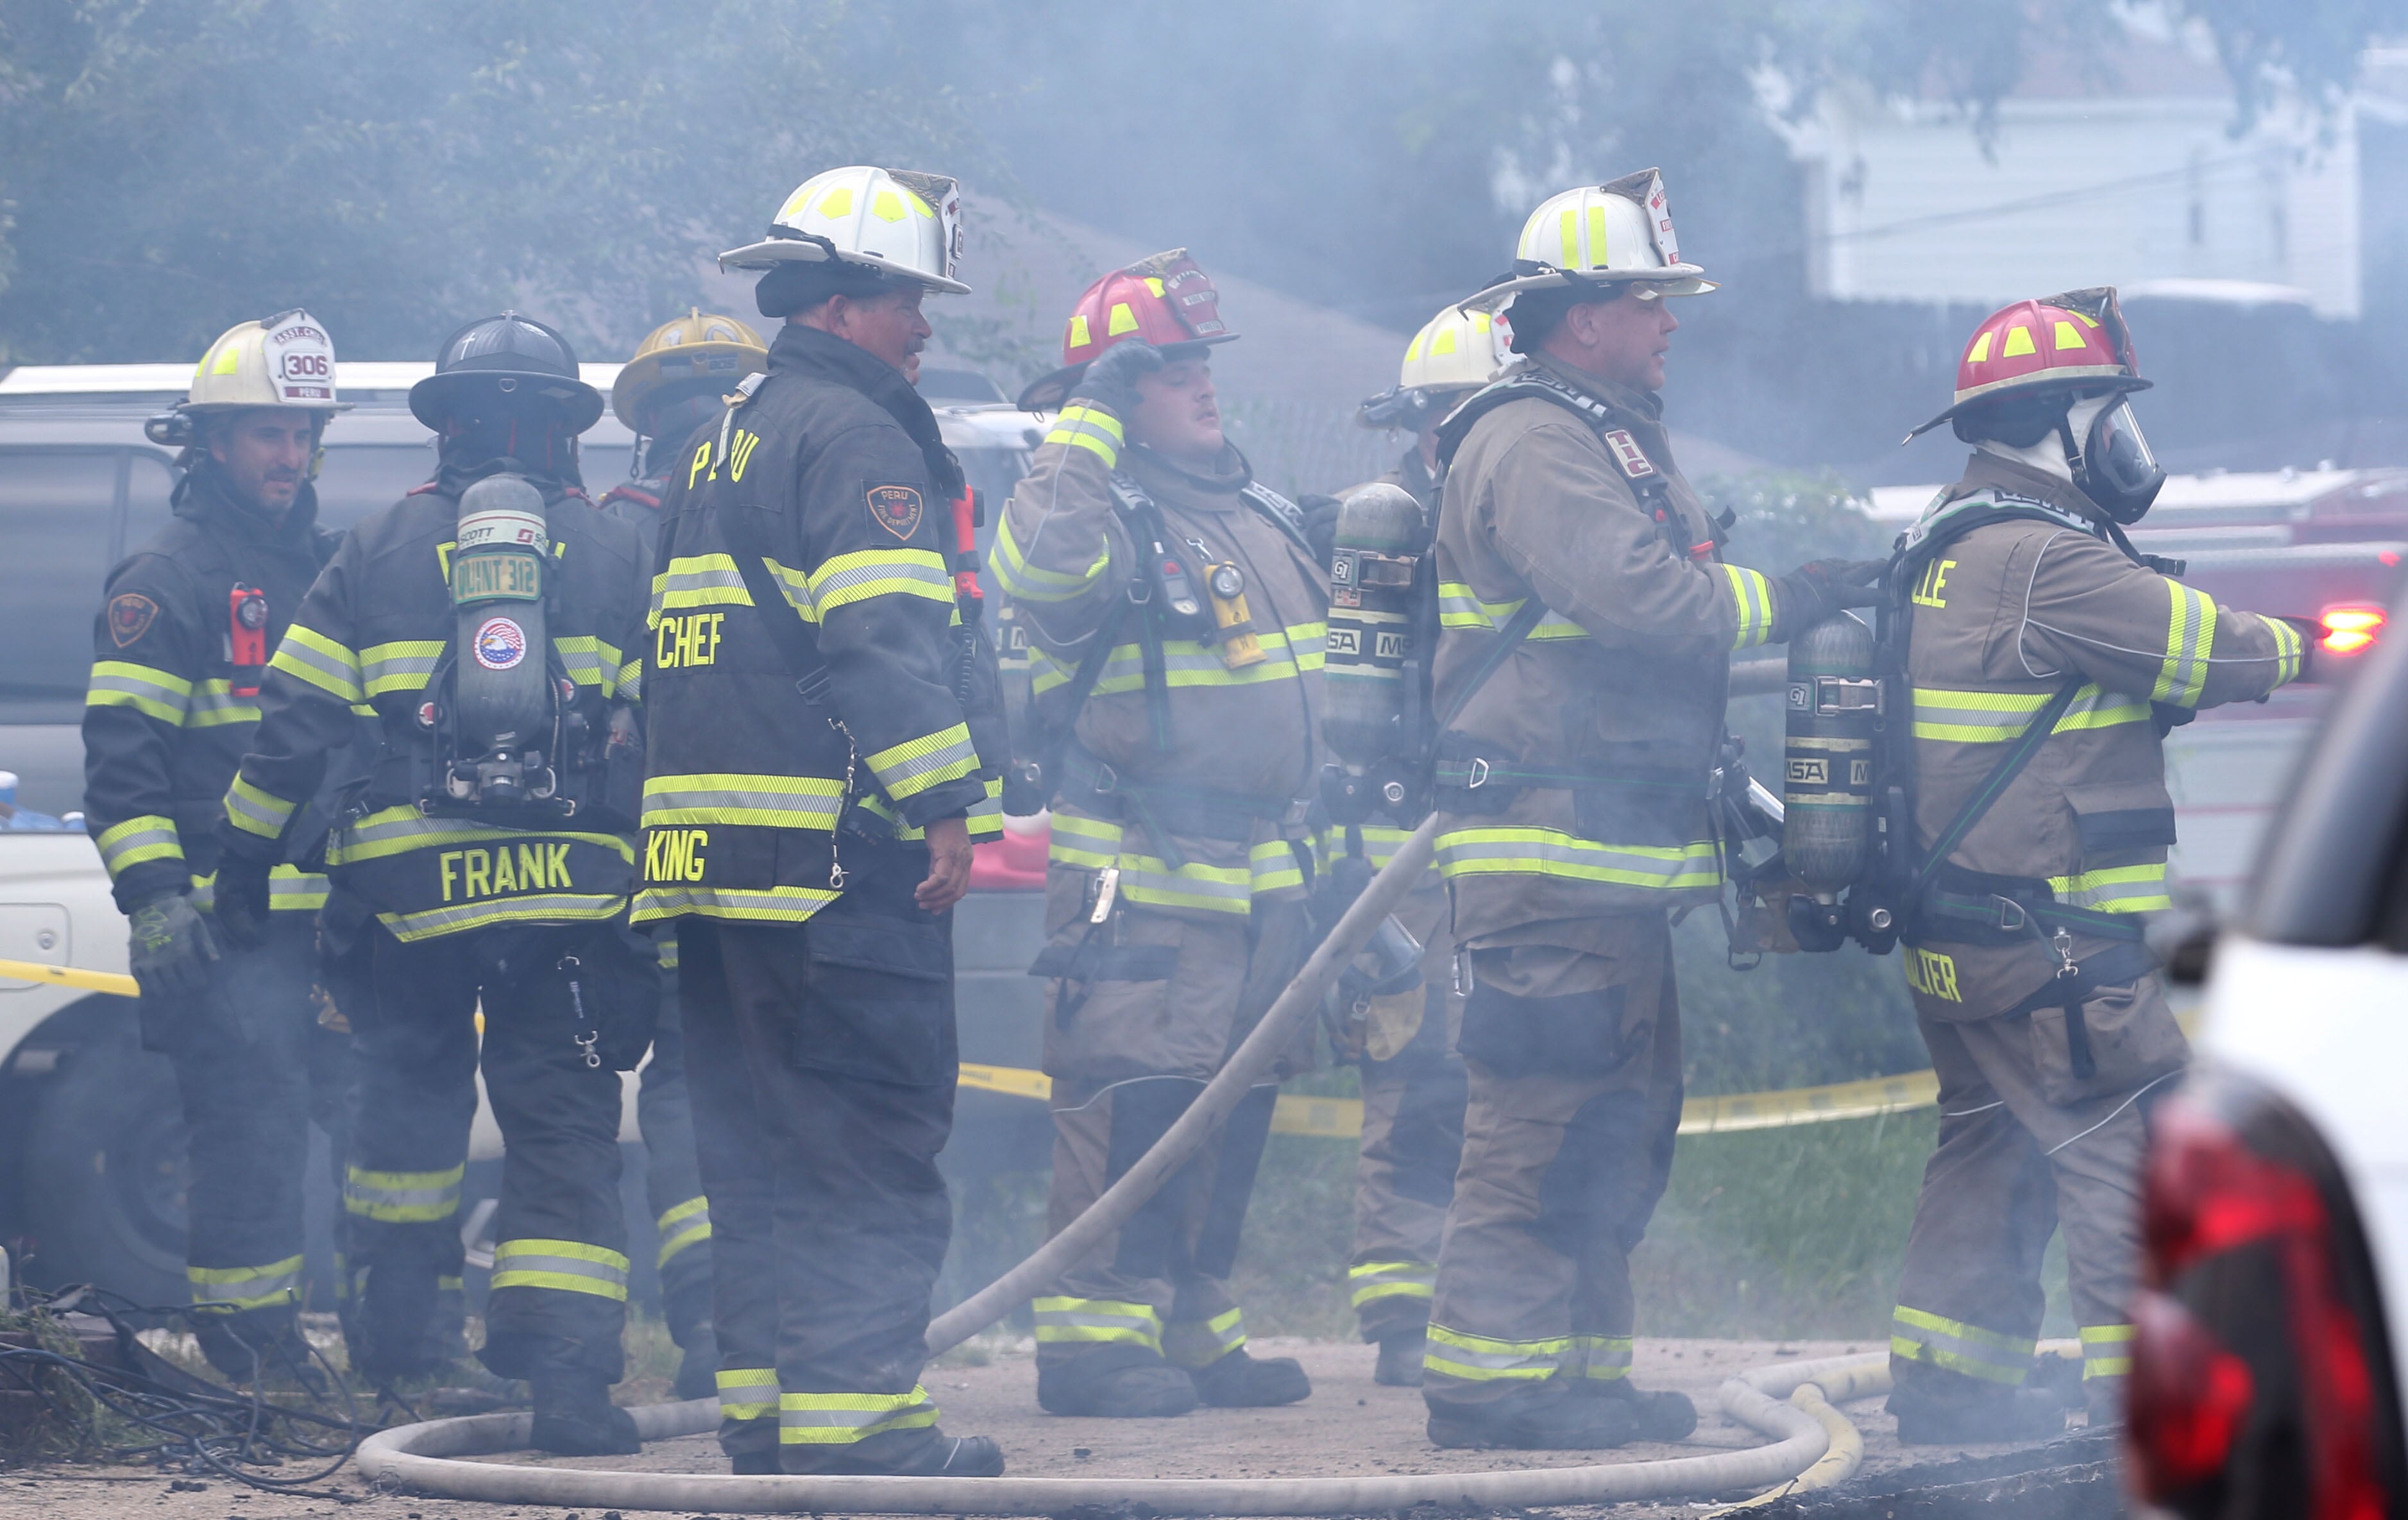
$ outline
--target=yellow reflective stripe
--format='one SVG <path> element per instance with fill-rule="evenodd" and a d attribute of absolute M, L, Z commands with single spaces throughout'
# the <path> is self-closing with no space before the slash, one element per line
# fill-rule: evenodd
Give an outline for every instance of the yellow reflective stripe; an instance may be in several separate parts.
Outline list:
<path fill-rule="evenodd" d="M 2161 862 L 2091 870 L 2073 875 L 2047 879 L 2059 904 L 2108 912 L 2143 912 L 2166 910 L 2172 907 L 2167 887 L 2165 864 Z"/>
<path fill-rule="evenodd" d="M 2303 641 L 2299 630 L 2285 619 L 2253 613 L 2267 629 L 2274 643 L 2276 652 L 2276 685 L 2285 684 L 2298 679 L 2302 663 Z"/>
<path fill-rule="evenodd" d="M 1290 888 L 1301 889 L 1304 884 L 1302 869 L 1295 852 L 1285 839 L 1274 839 L 1252 846 L 1249 853 L 1250 891 L 1256 896 Z"/>
<path fill-rule="evenodd" d="M 1973 691 L 1916 686 L 1912 693 L 1914 738 L 1960 743 L 2005 742 L 2018 738 L 2053 693 Z M 2110 727 L 2148 720 L 2151 711 L 2147 700 L 2103 692 L 2096 683 L 2086 683 L 2052 729 L 2052 735 Z"/>
<path fill-rule="evenodd" d="M 923 1385 L 917 1384 L 905 1394 L 858 1393 L 781 1393 L 779 1399 L 780 1440 L 782 1444 L 850 1444 L 887 1431 L 931 1427 L 939 1414 Z"/>
<path fill-rule="evenodd" d="M 329 880 L 324 874 L 305 872 L 292 864 L 272 867 L 269 878 L 270 911 L 314 911 L 323 906 L 329 892 Z M 190 877 L 192 903 L 198 911 L 213 911 L 215 872 L 206 875 L 194 874 Z"/>
<path fill-rule="evenodd" d="M 898 802 L 946 782 L 970 775 L 979 768 L 979 757 L 965 723 L 957 723 L 942 729 L 868 754 L 865 761 L 889 796 Z"/>
<path fill-rule="evenodd" d="M 365 701 L 359 658 L 349 647 L 302 624 L 292 624 L 269 662 L 269 669 L 286 673 L 344 702 L 351 703 Z"/>
<path fill-rule="evenodd" d="M 1039 1343 L 1130 1343 L 1161 1350 L 1161 1324 L 1157 1312 L 1149 1304 L 1064 1296 L 1045 1296 L 1034 1299 L 1035 1340 Z"/>
<path fill-rule="evenodd" d="M 1036 602 L 1061 602 L 1077 598 L 1107 572 L 1110 565 L 1109 541 L 1100 546 L 1095 559 L 1082 574 L 1058 571 L 1031 564 L 1015 538 L 1009 512 L 998 524 L 988 558 L 988 568 L 1004 593 L 1019 600 Z"/>
<path fill-rule="evenodd" d="M 1043 439 L 1045 443 L 1084 448 L 1100 457 L 1108 470 L 1117 466 L 1118 452 L 1125 437 L 1121 423 L 1107 409 L 1076 404 L 1066 407 Z"/>
<path fill-rule="evenodd" d="M 1052 816 L 1049 861 L 1084 870 L 1116 866 L 1121 873 L 1117 891 L 1122 897 L 1138 904 L 1245 914 L 1251 911 L 1253 875 L 1250 867 L 1219 867 L 1192 862 L 1174 872 L 1157 856 L 1122 852 L 1123 829 L 1118 824 L 1058 811 Z"/>
<path fill-rule="evenodd" d="M 394 640 L 369 646 L 359 653 L 365 694 L 371 698 L 389 692 L 423 690 L 449 646 L 445 640 Z"/>
<path fill-rule="evenodd" d="M 1433 1263 L 1415 1261 L 1382 1261 L 1350 1266 L 1348 1276 L 1352 1307 L 1359 1310 L 1371 1302 L 1389 1298 L 1433 1298 L 1436 1269 Z"/>
<path fill-rule="evenodd" d="M 641 701 L 643 659 L 639 656 L 628 660 L 620 667 L 615 679 L 615 695 L 623 700 L 633 703 Z"/>
<path fill-rule="evenodd" d="M 182 725 L 190 699 L 192 683 L 169 672 L 128 662 L 98 660 L 91 668 L 87 695 L 87 707 L 126 706 L 170 725 Z"/>
<path fill-rule="evenodd" d="M 617 916 L 628 900 L 622 895 L 555 893 L 492 899 L 422 911 L 379 913 L 379 922 L 400 941 L 413 942 L 448 934 L 513 923 L 562 924 L 605 920 Z"/>
<path fill-rule="evenodd" d="M 553 638 L 551 641 L 553 649 L 560 656 L 566 675 L 576 684 L 597 687 L 606 697 L 612 693 L 624 652 L 616 646 L 595 635 L 570 635 Z"/>
<path fill-rule="evenodd" d="M 1234 1307 L 1210 1319 L 1170 1322 L 1163 1331 L 1163 1355 L 1173 1364 L 1194 1370 L 1207 1367 L 1246 1344 L 1241 1310 Z"/>
<path fill-rule="evenodd" d="M 449 846 L 529 844 L 543 842 L 585 844 L 616 851 L 624 861 L 634 861 L 634 845 L 627 839 L 613 834 L 573 832 L 525 832 L 484 825 L 463 819 L 425 817 L 411 806 L 404 805 L 377 810 L 342 826 L 330 837 L 326 856 L 330 866 L 349 866 L 418 850 Z"/>
<path fill-rule="evenodd" d="M 2162 580 L 2170 593 L 2170 612 L 2164 656 L 2151 699 L 2188 707 L 2196 706 L 2202 693 L 2216 624 L 2217 609 L 2212 598 L 2168 577 Z"/>
<path fill-rule="evenodd" d="M 918 596 L 952 606 L 955 589 L 941 555 L 931 549 L 900 548 L 865 551 L 832 556 L 810 572 L 807 582 L 810 600 L 821 619 L 838 609 L 890 595 Z"/>
<path fill-rule="evenodd" d="M 2008 1335 L 1900 1304 L 1893 1310 L 1892 1355 L 1923 1362 L 1981 1380 L 2010 1385 L 2019 1385 L 2027 1376 L 2037 1343 L 2033 1339 Z"/>
<path fill-rule="evenodd" d="M 117 824 L 97 836 L 94 843 L 112 880 L 130 867 L 156 859 L 183 859 L 179 831 L 172 818 L 162 815 L 140 815 Z"/>
<path fill-rule="evenodd" d="M 350 1165 L 346 1169 L 343 1195 L 344 1212 L 363 1217 L 393 1223 L 423 1223 L 449 1219 L 457 1208 L 465 1167 L 455 1166 L 444 1170 L 418 1172 L 371 1170 Z"/>
<path fill-rule="evenodd" d="M 1698 840 L 1683 846 L 1666 847 L 1602 843 L 1554 829 L 1522 826 L 1484 826 L 1447 830 L 1437 838 L 1437 859 L 1441 873 L 1449 879 L 1469 875 L 1526 874 L 1671 892 L 1714 887 L 1723 880 L 1713 840 Z"/>
<path fill-rule="evenodd" d="M 660 1241 L 656 1258 L 656 1268 L 665 1268 L 672 1258 L 689 1247 L 710 1239 L 712 1233 L 707 1197 L 698 1196 L 673 1206 L 660 1214 L 655 1224 Z"/>
<path fill-rule="evenodd" d="M 1325 668 L 1326 624 L 1316 622 L 1256 635 L 1266 660 L 1232 670 L 1223 660 L 1217 647 L 1196 640 L 1165 640 L 1163 651 L 1166 685 L 1173 689 L 1212 686 L 1240 686 L 1286 681 Z M 1143 652 L 1137 643 L 1114 646 L 1093 690 L 1095 695 L 1115 695 L 1141 691 L 1144 685 Z M 1032 652 L 1032 688 L 1040 695 L 1068 683 L 1074 668 L 1041 649 Z"/>
<path fill-rule="evenodd" d="M 2129 1375 L 2132 1369 L 2131 1348 L 2136 1329 L 2130 1323 L 2081 1326 L 2079 1331 L 2084 1361 L 2084 1379 Z"/>
<path fill-rule="evenodd" d="M 1758 571 L 1735 566 L 1718 564 L 1714 566 L 1726 579 L 1733 599 L 1736 623 L 1732 650 L 1739 650 L 1767 641 L 1773 624 L 1773 599 L 1770 581 Z"/>
<path fill-rule="evenodd" d="M 1433 1321 L 1428 1325 L 1425 1371 L 1471 1382 L 1512 1381 L 1541 1381 L 1553 1375 L 1572 1343 L 1569 1337 L 1519 1341 L 1501 1340 L 1456 1330 Z"/>
<path fill-rule="evenodd" d="M 716 1375 L 721 1418 L 738 1421 L 767 1418 L 778 1411 L 780 1383 L 775 1369 L 767 1368 L 721 1369 Z"/>
<path fill-rule="evenodd" d="M 642 886 L 634 896 L 630 921 L 640 924 L 693 915 L 723 920 L 800 923 L 837 899 L 838 892 L 796 885 L 762 888 L 706 887 L 688 884 Z"/>
<path fill-rule="evenodd" d="M 194 1308 L 225 1312 L 236 1312 L 298 1302 L 305 1258 L 298 1255 L 263 1266 L 230 1268 L 187 1267 L 187 1277 Z"/>
<path fill-rule="evenodd" d="M 815 777 L 741 773 L 698 773 L 653 776 L 644 782 L 640 824 L 644 827 L 722 824 L 733 825 L 834 831 L 841 807 L 845 784 L 839 780 Z"/>
<path fill-rule="evenodd" d="M 984 782 L 985 796 L 969 809 L 966 819 L 968 833 L 974 842 L 998 839 L 1004 832 L 1004 816 L 1001 806 L 1002 782 L 1000 778 L 989 778 Z"/>
<path fill-rule="evenodd" d="M 495 1291 L 517 1287 L 578 1293 L 624 1301 L 629 1263 L 624 1254 L 583 1242 L 554 1240 L 526 1239 L 501 1241 L 495 1248 L 490 1287 Z"/>
<path fill-rule="evenodd" d="M 278 798 L 237 773 L 224 797 L 223 807 L 228 820 L 235 827 L 262 838 L 272 839 L 280 838 L 286 823 L 297 807 L 297 803 Z"/>
<path fill-rule="evenodd" d="M 1561 1366 L 1566 1374 L 1600 1382 L 1627 1379 L 1632 1364 L 1633 1343 L 1632 1338 L 1597 1335 L 1574 1335 Z"/>
<path fill-rule="evenodd" d="M 732 556 L 722 552 L 704 555 L 673 557 L 665 568 L 653 576 L 649 626 L 656 627 L 662 613 L 695 608 L 752 605 Z"/>
<path fill-rule="evenodd" d="M 206 728 L 257 722 L 260 716 L 256 705 L 249 699 L 235 696 L 230 679 L 209 678 L 196 683 L 184 720 L 184 727 Z"/>

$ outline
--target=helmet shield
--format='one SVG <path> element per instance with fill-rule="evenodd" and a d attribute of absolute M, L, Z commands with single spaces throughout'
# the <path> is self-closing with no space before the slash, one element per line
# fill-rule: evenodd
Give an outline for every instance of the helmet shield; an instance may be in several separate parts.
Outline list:
<path fill-rule="evenodd" d="M 2092 421 L 2074 468 L 2075 482 L 2089 498 L 2118 523 L 2128 525 L 2139 521 L 2148 510 L 2166 480 L 2166 472 L 2156 460 L 2127 395 L 2100 398 L 2107 402 Z"/>

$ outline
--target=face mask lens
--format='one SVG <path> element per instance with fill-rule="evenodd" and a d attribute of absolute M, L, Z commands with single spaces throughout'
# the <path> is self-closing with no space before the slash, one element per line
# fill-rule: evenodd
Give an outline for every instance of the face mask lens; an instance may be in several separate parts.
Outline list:
<path fill-rule="evenodd" d="M 2087 456 L 2092 469 L 2117 489 L 2130 491 L 2145 485 L 2157 473 L 2158 468 L 2128 399 L 2104 412 L 2093 427 Z"/>

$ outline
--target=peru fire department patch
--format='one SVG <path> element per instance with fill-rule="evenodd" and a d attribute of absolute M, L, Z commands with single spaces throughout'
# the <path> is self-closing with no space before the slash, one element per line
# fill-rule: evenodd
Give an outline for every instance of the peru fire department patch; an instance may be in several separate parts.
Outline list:
<path fill-rule="evenodd" d="M 866 492 L 867 503 L 873 521 L 899 539 L 910 540 L 924 515 L 922 493 L 917 487 L 896 484 L 867 486 Z"/>
<path fill-rule="evenodd" d="M 157 604 L 149 597 L 136 594 L 125 594 L 113 598 L 108 606 L 108 624 L 114 642 L 120 648 L 127 647 L 141 638 L 152 624 L 158 613 Z"/>

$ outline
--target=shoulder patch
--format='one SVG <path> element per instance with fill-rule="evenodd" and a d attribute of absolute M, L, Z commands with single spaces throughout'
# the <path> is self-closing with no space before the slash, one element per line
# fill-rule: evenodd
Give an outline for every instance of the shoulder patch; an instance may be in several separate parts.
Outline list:
<path fill-rule="evenodd" d="M 864 486 L 869 515 L 877 524 L 899 539 L 910 540 L 921 523 L 924 514 L 924 501 L 921 490 L 915 486 L 897 484 L 871 484 Z"/>
<path fill-rule="evenodd" d="M 124 594 L 112 598 L 108 607 L 108 624 L 114 643 L 121 649 L 138 641 L 153 624 L 159 611 L 158 605 L 150 597 L 137 594 Z"/>
<path fill-rule="evenodd" d="M 1658 473 L 1642 449 L 1628 431 L 1620 428 L 1604 431 L 1603 437 L 1625 474 L 1635 480 Z"/>

